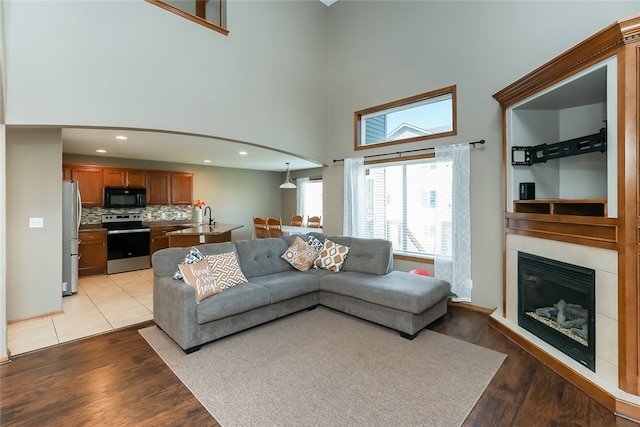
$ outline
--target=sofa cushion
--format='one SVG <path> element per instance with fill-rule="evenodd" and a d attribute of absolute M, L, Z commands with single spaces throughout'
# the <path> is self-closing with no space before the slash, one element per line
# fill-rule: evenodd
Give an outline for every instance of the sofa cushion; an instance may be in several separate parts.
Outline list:
<path fill-rule="evenodd" d="M 320 240 L 316 237 L 312 235 L 308 235 L 306 236 L 307 242 L 308 244 L 315 249 L 319 251 L 323 249 L 324 240 Z"/>
<path fill-rule="evenodd" d="M 324 243 L 323 248 L 320 252 L 317 259 L 315 261 L 315 266 L 319 268 L 335 272 L 339 272 L 349 253 L 349 246 L 339 244 L 327 239 Z"/>
<path fill-rule="evenodd" d="M 253 309 L 270 304 L 270 294 L 268 289 L 262 286 L 250 283 L 245 283 L 228 289 L 212 298 L 208 298 L 197 305 L 196 310 L 197 324 L 203 324 L 230 316 L 246 312 Z"/>
<path fill-rule="evenodd" d="M 296 236 L 297 237 L 281 257 L 299 271 L 306 271 L 312 266 L 320 251 L 312 247 L 300 237 Z"/>
<path fill-rule="evenodd" d="M 343 272 L 333 275 L 326 275 L 321 278 L 320 285 L 320 290 L 357 298 L 369 302 L 415 314 L 421 313 L 428 309 L 444 298 L 448 297 L 450 286 L 448 282 L 435 278 L 411 274 L 399 271 L 394 271 L 386 275 L 378 276 L 356 272 Z"/>
<path fill-rule="evenodd" d="M 292 271 L 293 267 L 287 262 L 280 257 L 295 239 L 295 236 L 286 236 L 285 238 L 276 238 L 256 239 L 240 241 L 236 241 L 235 244 L 239 262 L 245 277 L 250 278 L 260 276 L 287 271 Z M 289 242 L 286 237 L 290 237 Z"/>
<path fill-rule="evenodd" d="M 390 241 L 382 239 L 373 239 L 357 238 L 346 236 L 332 236 L 321 233 L 309 233 L 322 241 L 328 239 L 336 243 L 349 246 L 349 254 L 342 267 L 341 271 L 345 272 L 349 271 L 365 273 L 377 275 L 383 275 L 393 271 L 393 247 Z"/>
<path fill-rule="evenodd" d="M 160 277 L 173 276 L 178 264 L 182 263 L 191 250 L 187 247 L 181 248 L 167 248 L 156 251 L 151 256 L 154 275 Z M 202 255 L 217 254 L 228 252 L 235 252 L 235 245 L 231 242 L 225 242 L 221 243 L 216 243 L 200 245 L 197 247 Z"/>
<path fill-rule="evenodd" d="M 222 292 L 222 288 L 216 281 L 216 279 L 209 268 L 209 265 L 207 261 L 201 261 L 199 262 L 186 264 L 180 264 L 178 266 L 184 281 L 195 289 L 195 297 L 198 304 L 203 300 L 219 293 Z"/>
<path fill-rule="evenodd" d="M 182 263 L 180 264 L 194 264 L 200 262 L 204 260 L 204 255 L 202 255 L 198 249 L 193 246 L 186 255 Z M 183 280 L 184 278 L 183 273 L 179 265 L 174 272 L 173 278 L 177 280 Z"/>
<path fill-rule="evenodd" d="M 228 252 L 223 254 L 211 255 L 207 255 L 205 258 L 209 265 L 210 270 L 215 277 L 218 284 L 223 290 L 241 283 L 247 282 L 247 280 L 238 264 L 237 258 L 235 252 Z"/>
<path fill-rule="evenodd" d="M 298 271 L 289 271 L 251 278 L 250 282 L 264 287 L 268 289 L 270 293 L 270 303 L 275 303 L 309 293 L 319 291 L 320 287 L 320 276 L 312 274 L 302 273 Z"/>

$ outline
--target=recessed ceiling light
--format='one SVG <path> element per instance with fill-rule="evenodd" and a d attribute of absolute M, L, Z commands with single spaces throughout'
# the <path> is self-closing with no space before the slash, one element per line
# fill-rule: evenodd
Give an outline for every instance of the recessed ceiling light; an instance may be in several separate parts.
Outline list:
<path fill-rule="evenodd" d="M 238 154 L 243 156 L 249 154 L 245 151 L 240 151 Z"/>
<path fill-rule="evenodd" d="M 211 160 L 204 160 L 204 163 L 211 163 Z"/>
<path fill-rule="evenodd" d="M 107 151 L 103 149 L 97 149 L 96 152 L 101 153 L 106 153 Z"/>
<path fill-rule="evenodd" d="M 129 138 L 126 136 L 122 135 L 119 135 L 115 136 L 115 139 L 120 140 L 126 140 Z"/>

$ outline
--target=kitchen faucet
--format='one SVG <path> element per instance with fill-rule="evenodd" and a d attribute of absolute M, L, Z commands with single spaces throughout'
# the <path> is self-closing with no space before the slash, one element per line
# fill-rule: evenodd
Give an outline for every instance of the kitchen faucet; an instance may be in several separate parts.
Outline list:
<path fill-rule="evenodd" d="M 209 212 L 209 225 L 212 225 L 213 223 L 212 213 L 211 208 L 210 206 L 206 206 L 202 215 L 206 217 L 207 213 L 207 209 Z"/>

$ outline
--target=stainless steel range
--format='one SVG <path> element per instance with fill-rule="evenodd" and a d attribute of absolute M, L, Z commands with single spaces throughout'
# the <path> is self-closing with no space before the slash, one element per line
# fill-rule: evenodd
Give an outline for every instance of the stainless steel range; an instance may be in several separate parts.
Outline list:
<path fill-rule="evenodd" d="M 107 229 L 107 274 L 117 273 L 150 268 L 150 228 L 142 225 L 142 214 L 132 213 L 125 214 L 102 214 L 102 226 Z"/>

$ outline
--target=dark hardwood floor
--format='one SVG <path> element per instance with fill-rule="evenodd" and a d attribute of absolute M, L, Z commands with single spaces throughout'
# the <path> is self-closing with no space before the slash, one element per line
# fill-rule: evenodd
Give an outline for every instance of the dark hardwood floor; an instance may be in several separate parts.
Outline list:
<path fill-rule="evenodd" d="M 0 367 L 0 426 L 53 426 L 64 425 L 83 426 L 112 425 L 161 426 L 177 425 L 220 426 L 149 346 L 137 331 L 141 327 L 149 326 L 151 322 L 70 343 L 59 345 L 17 357 Z M 508 354 L 505 361 L 465 422 L 464 426 L 599 426 L 638 427 L 636 423 L 616 416 L 518 347 L 488 325 L 486 314 L 454 306 L 452 320 L 441 319 L 430 326 L 432 330 Z"/>

